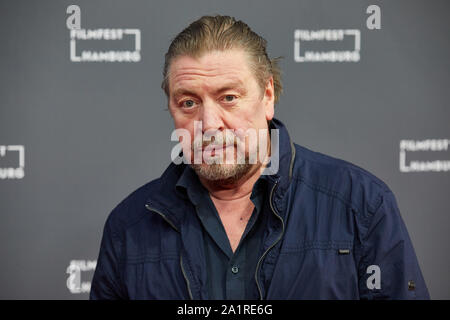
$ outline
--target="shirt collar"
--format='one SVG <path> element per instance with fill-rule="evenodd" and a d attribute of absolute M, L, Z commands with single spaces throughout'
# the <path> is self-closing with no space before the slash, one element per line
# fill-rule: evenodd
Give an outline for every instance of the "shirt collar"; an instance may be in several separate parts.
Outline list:
<path fill-rule="evenodd" d="M 204 186 L 201 183 L 196 173 L 192 167 L 187 164 L 183 171 L 176 184 L 176 188 L 181 192 L 186 195 L 193 204 L 196 205 L 200 202 L 201 196 L 206 192 L 208 192 Z"/>
<path fill-rule="evenodd" d="M 201 201 L 201 197 L 209 193 L 207 189 L 202 185 L 196 173 L 192 167 L 187 164 L 177 182 L 176 185 L 176 189 L 188 197 L 191 202 L 196 206 Z M 252 192 L 250 198 L 253 202 L 257 201 L 257 197 L 266 191 L 266 188 L 268 180 L 266 175 L 261 175 L 255 183 L 253 187 Z"/>

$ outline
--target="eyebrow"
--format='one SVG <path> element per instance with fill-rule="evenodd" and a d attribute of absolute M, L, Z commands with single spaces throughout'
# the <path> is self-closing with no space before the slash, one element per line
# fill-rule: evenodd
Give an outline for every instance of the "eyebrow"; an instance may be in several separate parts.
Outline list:
<path fill-rule="evenodd" d="M 234 89 L 240 91 L 241 93 L 245 93 L 247 92 L 241 80 L 236 82 L 232 82 L 224 84 L 222 87 L 214 91 L 214 94 L 219 94 L 225 91 Z M 176 98 L 183 95 L 195 95 L 197 94 L 193 91 L 187 89 L 181 88 L 174 90 L 173 97 Z"/>

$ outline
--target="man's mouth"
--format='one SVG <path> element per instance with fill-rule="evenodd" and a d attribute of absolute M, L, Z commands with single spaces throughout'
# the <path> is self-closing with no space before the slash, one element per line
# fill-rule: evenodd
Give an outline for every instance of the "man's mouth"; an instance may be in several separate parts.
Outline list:
<path fill-rule="evenodd" d="M 219 152 L 224 150 L 228 148 L 229 147 L 233 147 L 233 145 L 232 144 L 228 145 L 222 145 L 210 144 L 206 146 L 205 145 L 202 149 L 202 152 L 208 151 L 215 152 L 215 151 Z"/>
<path fill-rule="evenodd" d="M 234 144 L 228 144 L 230 145 L 222 144 L 224 145 L 213 144 L 209 144 L 202 147 L 203 148 L 198 148 L 193 151 L 200 152 L 203 154 L 205 154 L 205 152 L 211 156 L 213 157 L 214 156 L 219 155 L 226 152 L 229 148 L 235 147 Z"/>

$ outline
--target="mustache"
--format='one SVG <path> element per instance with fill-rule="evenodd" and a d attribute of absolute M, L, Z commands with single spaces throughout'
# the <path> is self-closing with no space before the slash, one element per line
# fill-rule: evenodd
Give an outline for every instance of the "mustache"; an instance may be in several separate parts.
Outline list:
<path fill-rule="evenodd" d="M 208 148 L 217 148 L 231 146 L 237 146 L 244 142 L 242 140 L 239 136 L 232 134 L 233 135 L 227 134 L 220 134 L 209 137 L 211 138 L 206 140 L 204 137 L 194 140 L 192 146 L 192 150 L 196 150 Z"/>

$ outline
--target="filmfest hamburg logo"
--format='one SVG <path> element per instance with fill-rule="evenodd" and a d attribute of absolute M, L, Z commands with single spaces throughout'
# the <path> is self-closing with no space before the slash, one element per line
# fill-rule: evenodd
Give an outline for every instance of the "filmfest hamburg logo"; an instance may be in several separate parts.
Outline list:
<path fill-rule="evenodd" d="M 141 59 L 141 33 L 140 29 L 132 28 L 127 28 L 123 29 L 119 28 L 108 28 L 86 29 L 81 28 L 81 8 L 77 5 L 69 5 L 67 8 L 66 13 L 71 15 L 66 19 L 66 25 L 70 32 L 70 60 L 73 62 L 139 62 Z M 125 39 L 127 37 L 133 37 L 133 48 L 128 50 L 108 50 L 104 51 L 92 50 L 86 50 L 82 49 L 78 55 L 77 51 L 77 44 L 82 41 L 91 40 L 95 40 L 97 44 L 100 41 L 120 41 Z"/>
<path fill-rule="evenodd" d="M 82 272 L 94 271 L 96 267 L 97 261 L 95 260 L 71 260 L 69 265 L 66 270 L 66 272 L 69 276 L 66 281 L 66 285 L 69 290 L 72 294 L 89 293 L 91 288 L 91 281 L 82 281 L 81 276 Z"/>
<path fill-rule="evenodd" d="M 70 58 L 72 62 L 139 62 L 141 59 L 140 49 L 141 51 L 141 34 L 139 29 L 81 29 L 77 30 L 70 30 Z M 77 42 L 84 40 L 102 40 L 111 41 L 124 39 L 125 36 L 134 36 L 134 46 L 133 50 L 124 50 L 120 51 L 116 50 L 102 51 L 86 50 L 82 50 L 78 56 L 76 51 Z"/>
<path fill-rule="evenodd" d="M 304 62 L 357 62 L 360 60 L 361 38 L 360 30 L 356 29 L 329 29 L 311 30 L 297 29 L 294 33 L 294 58 L 295 62 L 303 63 Z M 346 50 L 339 50 L 332 47 L 343 41 L 349 37 L 352 39 L 353 47 Z M 320 45 L 324 48 L 320 50 L 311 50 L 312 44 Z"/>
<path fill-rule="evenodd" d="M 25 150 L 23 145 L 0 145 L 0 179 L 22 179 L 24 176 L 24 172 Z"/>
<path fill-rule="evenodd" d="M 314 30 L 298 29 L 294 31 L 294 58 L 295 62 L 357 62 L 360 60 L 361 40 L 361 33 L 360 29 L 322 29 Z M 368 14 L 366 21 L 366 26 L 368 30 L 381 30 L 381 8 L 377 5 L 369 5 L 364 13 Z M 352 46 L 344 50 L 336 48 L 348 45 L 350 39 Z M 319 47 L 322 49 L 313 49 Z"/>
<path fill-rule="evenodd" d="M 431 160 L 411 160 L 407 161 L 407 153 L 410 154 L 414 153 L 412 157 L 422 155 L 425 151 L 427 156 L 440 157 L 444 153 L 449 150 L 450 139 L 426 139 L 424 140 L 400 140 L 400 145 L 399 164 L 401 172 L 431 172 L 450 171 L 450 160 L 435 159 Z"/>

